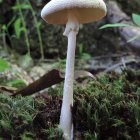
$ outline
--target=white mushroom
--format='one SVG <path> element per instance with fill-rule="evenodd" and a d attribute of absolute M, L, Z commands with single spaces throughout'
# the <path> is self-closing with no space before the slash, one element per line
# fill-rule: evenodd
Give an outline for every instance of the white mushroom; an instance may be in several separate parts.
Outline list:
<path fill-rule="evenodd" d="M 65 140 L 69 140 L 73 139 L 73 130 L 72 119 L 71 108 L 73 105 L 73 90 L 74 70 L 75 52 L 76 40 L 76 36 L 79 30 L 79 24 L 82 24 L 91 22 L 96 21 L 100 19 L 106 15 L 106 6 L 103 0 L 51 0 L 42 10 L 41 15 L 44 20 L 50 24 L 66 24 L 66 27 L 64 32 L 63 35 L 68 37 L 68 44 L 67 57 L 66 64 L 65 79 L 64 86 L 63 99 L 61 112 L 60 121 L 60 126 L 63 131 Z"/>

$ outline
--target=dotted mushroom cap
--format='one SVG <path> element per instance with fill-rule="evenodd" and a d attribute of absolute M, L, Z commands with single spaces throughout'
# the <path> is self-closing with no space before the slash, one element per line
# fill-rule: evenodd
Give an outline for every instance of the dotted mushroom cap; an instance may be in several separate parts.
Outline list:
<path fill-rule="evenodd" d="M 45 5 L 41 12 L 41 15 L 43 19 L 47 22 L 51 24 L 66 24 L 68 20 L 68 12 L 72 11 L 75 15 L 80 23 L 87 23 L 99 20 L 100 19 L 105 16 L 107 11 L 106 6 L 103 0 L 51 0 L 50 2 Z"/>

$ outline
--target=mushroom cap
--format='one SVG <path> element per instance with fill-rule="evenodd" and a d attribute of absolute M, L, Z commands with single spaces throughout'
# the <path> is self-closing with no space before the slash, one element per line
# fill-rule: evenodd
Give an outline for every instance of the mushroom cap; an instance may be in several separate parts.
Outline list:
<path fill-rule="evenodd" d="M 47 22 L 51 24 L 66 24 L 68 20 L 68 12 L 73 12 L 77 18 L 80 24 L 81 23 L 87 23 L 99 20 L 100 19 L 106 15 L 107 11 L 106 5 L 105 4 L 103 0 L 51 0 L 50 2 L 45 5 L 41 12 L 41 17 Z"/>

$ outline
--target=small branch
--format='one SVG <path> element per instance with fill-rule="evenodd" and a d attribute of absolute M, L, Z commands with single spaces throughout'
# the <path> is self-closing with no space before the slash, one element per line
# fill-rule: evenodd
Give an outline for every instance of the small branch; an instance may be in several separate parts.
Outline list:
<path fill-rule="evenodd" d="M 114 70 L 119 67 L 123 65 L 123 62 L 122 61 L 118 63 L 113 65 L 101 73 L 106 73 Z M 126 60 L 125 63 L 125 65 L 127 65 L 133 62 L 137 62 L 136 61 L 135 59 L 129 59 L 131 60 Z"/>

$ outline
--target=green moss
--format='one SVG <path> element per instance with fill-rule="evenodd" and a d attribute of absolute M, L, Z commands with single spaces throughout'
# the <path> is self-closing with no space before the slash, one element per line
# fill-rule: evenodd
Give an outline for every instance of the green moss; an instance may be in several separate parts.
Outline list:
<path fill-rule="evenodd" d="M 18 139 L 26 140 L 43 138 L 44 139 L 48 137 L 50 137 L 51 133 L 45 133 L 44 129 L 47 129 L 47 132 L 49 132 L 50 129 L 55 132 L 56 130 L 55 125 L 58 121 L 58 117 L 55 115 L 60 113 L 54 109 L 52 110 L 53 109 L 49 106 L 54 102 L 50 99 L 48 103 L 46 100 L 45 102 L 43 98 L 39 98 L 34 100 L 32 97 L 21 97 L 19 96 L 15 98 L 13 98 L 3 94 L 0 94 L 0 137 L 8 139 L 8 140 L 13 139 L 15 140 Z M 49 123 L 49 120 L 53 121 Z"/>
<path fill-rule="evenodd" d="M 83 86 L 75 84 L 74 89 L 74 106 L 72 109 L 73 116 L 74 128 L 75 139 L 86 140 L 136 140 L 140 139 L 140 105 L 139 94 L 140 76 L 139 72 L 126 71 L 121 75 L 114 73 L 104 75 L 106 76 L 99 77 L 96 81 L 90 80 Z M 24 140 L 37 139 L 51 140 L 55 139 L 62 140 L 62 133 L 58 127 L 62 97 L 63 84 L 57 86 L 54 88 L 50 88 L 47 95 L 44 95 L 45 99 L 40 97 L 36 99 L 32 99 L 32 97 L 21 97 L 19 96 L 15 98 L 10 97 L 0 93 L 0 137 L 10 139 L 20 139 Z"/>
<path fill-rule="evenodd" d="M 137 91 L 139 82 L 137 81 L 137 85 L 136 82 L 138 75 L 133 73 L 133 82 L 129 78 L 131 77 L 131 73 L 129 70 L 128 72 L 124 72 L 123 75 L 118 75 L 114 73 L 99 78 L 95 81 L 89 81 L 88 85 L 83 89 L 80 87 L 76 87 L 75 99 L 74 108 L 73 115 L 74 113 L 74 121 L 76 130 L 82 132 L 81 140 L 82 139 L 89 139 L 106 140 L 110 139 L 114 140 L 131 139 L 135 140 L 140 139 L 140 100 L 135 91 Z"/>

